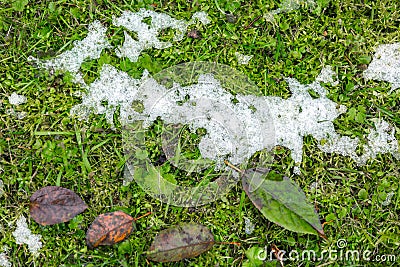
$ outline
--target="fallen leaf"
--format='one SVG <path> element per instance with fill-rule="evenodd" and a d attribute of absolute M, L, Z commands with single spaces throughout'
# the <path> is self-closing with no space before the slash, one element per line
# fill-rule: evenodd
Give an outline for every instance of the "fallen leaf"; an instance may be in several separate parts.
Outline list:
<path fill-rule="evenodd" d="M 84 201 L 74 192 L 68 189 L 56 186 L 47 186 L 35 192 L 30 199 L 30 215 L 36 222 L 42 225 L 51 225 L 69 221 L 77 215 L 87 209 L 88 207 Z"/>
<path fill-rule="evenodd" d="M 195 257 L 209 250 L 215 244 L 214 237 L 210 230 L 206 227 L 202 225 L 193 223 L 186 223 L 162 231 L 156 236 L 147 253 L 148 253 L 147 258 L 154 261 L 161 262 L 169 262 L 182 260 L 182 259 Z"/>
<path fill-rule="evenodd" d="M 101 245 L 113 245 L 126 239 L 131 233 L 133 229 L 133 223 L 135 219 L 129 215 L 121 211 L 112 212 L 99 215 L 88 228 L 86 236 L 86 243 L 89 248 L 95 248 Z"/>
<path fill-rule="evenodd" d="M 269 169 L 259 168 L 242 171 L 242 184 L 245 191 L 248 196 L 253 203 L 267 219 L 285 228 L 295 232 L 314 234 L 319 235 L 324 238 L 326 238 L 317 213 L 312 205 L 308 203 L 305 195 L 301 188 L 287 177 L 283 177 L 281 180 L 277 179 L 275 174 L 275 180 L 265 179 Z"/>

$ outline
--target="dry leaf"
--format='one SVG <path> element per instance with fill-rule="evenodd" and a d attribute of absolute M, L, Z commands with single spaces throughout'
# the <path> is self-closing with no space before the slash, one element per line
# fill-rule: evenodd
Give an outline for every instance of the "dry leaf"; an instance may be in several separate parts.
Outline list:
<path fill-rule="evenodd" d="M 161 262 L 169 262 L 182 260 L 182 259 L 195 257 L 208 250 L 215 244 L 214 237 L 210 230 L 203 225 L 191 223 L 186 223 L 161 231 L 155 238 L 147 253 L 148 253 L 147 258 L 154 261 Z"/>
<path fill-rule="evenodd" d="M 75 193 L 68 189 L 56 186 L 47 186 L 37 191 L 31 196 L 30 201 L 30 214 L 33 219 L 38 223 L 42 225 L 51 225 L 59 223 L 66 222 L 70 220 L 83 211 L 88 207 L 84 201 Z"/>
<path fill-rule="evenodd" d="M 95 248 L 101 245 L 113 245 L 126 239 L 131 233 L 133 229 L 133 223 L 135 219 L 129 215 L 121 211 L 112 212 L 99 215 L 92 223 L 87 231 L 86 238 L 86 243 L 89 248 Z"/>

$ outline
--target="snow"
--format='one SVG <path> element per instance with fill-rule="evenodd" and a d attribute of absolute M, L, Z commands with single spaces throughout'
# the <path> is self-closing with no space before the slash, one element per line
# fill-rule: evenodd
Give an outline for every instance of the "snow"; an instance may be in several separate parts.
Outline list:
<path fill-rule="evenodd" d="M 7 257 L 6 253 L 2 252 L 4 253 L 0 253 L 0 266 L 3 267 L 11 267 L 12 265 L 9 261 Z"/>
<path fill-rule="evenodd" d="M 388 193 L 386 198 L 385 201 L 382 202 L 383 207 L 384 206 L 386 206 L 390 205 L 392 197 L 395 195 L 395 192 L 391 191 L 393 192 L 390 192 Z"/>
<path fill-rule="evenodd" d="M 339 83 L 339 81 L 337 79 L 337 74 L 333 71 L 331 66 L 328 65 L 323 68 L 320 73 L 316 78 L 315 81 L 325 83 L 329 83 L 334 86 L 338 85 Z"/>
<path fill-rule="evenodd" d="M 22 95 L 18 95 L 18 94 L 14 92 L 14 93 L 11 94 L 8 99 L 10 104 L 13 105 L 19 105 L 24 103 L 28 100 L 27 99 L 26 97 Z"/>
<path fill-rule="evenodd" d="M 5 110 L 5 114 L 15 117 L 20 120 L 26 117 L 27 115 L 27 113 L 23 111 L 19 112 L 16 111 L 12 108 L 10 108 Z"/>
<path fill-rule="evenodd" d="M 151 10 L 141 9 L 138 12 L 124 11 L 120 17 L 113 17 L 113 24 L 116 26 L 121 26 L 128 30 L 137 34 L 137 38 L 135 39 L 130 36 L 128 32 L 124 31 L 125 41 L 122 46 L 117 48 L 116 53 L 118 57 L 128 57 L 132 62 L 136 62 L 142 51 L 151 48 L 164 49 L 172 46 L 172 43 L 167 41 L 159 41 L 158 36 L 162 30 L 170 28 L 175 30 L 173 41 L 179 41 L 183 38 L 188 26 L 195 23 L 196 20 L 204 24 L 208 24 L 210 22 L 206 13 L 202 12 L 194 13 L 191 20 L 187 22 L 183 20 L 175 19 L 166 14 L 160 13 Z M 146 18 L 151 18 L 150 26 L 142 20 Z"/>
<path fill-rule="evenodd" d="M 13 233 L 12 233 L 16 241 L 16 244 L 27 244 L 30 252 L 34 254 L 37 254 L 39 250 L 40 250 L 42 246 L 42 242 L 40 240 L 42 235 L 38 235 L 32 234 L 31 230 L 28 227 L 25 217 L 21 215 L 19 219 L 18 219 L 16 223 L 17 227 Z"/>
<path fill-rule="evenodd" d="M 212 74 L 199 75 L 198 83 L 183 87 L 176 83 L 170 90 L 164 87 L 151 78 L 140 88 L 140 92 L 136 95 L 136 99 L 142 102 L 144 108 L 141 114 L 132 114 L 131 121 L 142 120 L 144 127 L 150 126 L 156 118 L 160 118 L 167 124 L 187 124 L 192 131 L 203 127 L 207 133 L 201 140 L 198 146 L 202 157 L 216 161 L 217 168 L 225 166 L 224 159 L 228 159 L 233 164 L 239 164 L 256 152 L 273 144 L 273 129 L 266 112 L 261 119 L 255 116 L 246 100 L 240 99 L 241 95 L 235 95 L 239 103 L 234 104 L 231 100 L 235 97 L 224 89 Z M 187 97 L 191 100 L 180 104 Z"/>
<path fill-rule="evenodd" d="M 382 44 L 377 47 L 372 61 L 367 68 L 363 73 L 364 78 L 369 80 L 373 80 L 384 81 L 391 83 L 391 90 L 390 92 L 400 87 L 400 43 L 394 43 L 392 44 Z"/>
<path fill-rule="evenodd" d="M 196 20 L 197 20 L 204 25 L 206 25 L 210 23 L 211 22 L 208 17 L 207 13 L 205 12 L 199 11 L 201 12 L 197 12 L 192 15 L 192 20 L 188 23 L 190 24 L 194 24 Z"/>
<path fill-rule="evenodd" d="M 251 221 L 250 219 L 245 217 L 244 219 L 245 225 L 245 233 L 249 235 L 252 234 L 255 228 L 255 226 Z"/>
<path fill-rule="evenodd" d="M 268 21 L 274 21 L 274 15 L 276 15 L 282 13 L 287 13 L 298 9 L 302 6 L 300 5 L 313 6 L 317 3 L 313 0 L 283 0 L 278 8 L 269 12 L 264 15 L 264 18 Z"/>
<path fill-rule="evenodd" d="M 400 160 L 400 154 L 399 145 L 394 135 L 395 131 L 394 127 L 382 119 L 378 119 L 374 121 L 375 129 L 376 130 L 372 129 L 367 138 L 367 144 L 364 148 L 364 153 L 358 160 L 359 164 L 365 164 L 368 159 L 375 159 L 378 153 L 384 154 L 391 153 L 396 159 Z"/>
<path fill-rule="evenodd" d="M 297 164 L 302 161 L 303 136 L 311 135 L 318 140 L 327 139 L 331 136 L 337 136 L 334 128 L 333 121 L 343 112 L 344 108 L 339 106 L 334 102 L 327 98 L 327 91 L 316 81 L 307 85 L 300 84 L 296 79 L 290 78 L 285 78 L 293 95 L 287 99 L 272 96 L 260 97 L 249 95 L 243 97 L 257 109 L 256 113 L 258 117 L 262 117 L 265 113 L 269 112 L 272 117 L 275 129 L 276 141 L 275 145 L 287 147 L 291 150 L 291 156 Z M 309 90 L 318 93 L 320 97 L 315 99 L 310 95 Z"/>
<path fill-rule="evenodd" d="M 296 166 L 293 168 L 293 173 L 297 175 L 300 175 L 301 174 L 301 170 L 300 167 Z"/>
<path fill-rule="evenodd" d="M 239 64 L 244 65 L 248 64 L 249 62 L 253 57 L 253 55 L 245 55 L 238 52 L 235 52 L 235 55 Z"/>
<path fill-rule="evenodd" d="M 106 29 L 99 21 L 95 21 L 89 24 L 87 36 L 83 40 L 74 42 L 74 47 L 70 50 L 68 50 L 52 59 L 42 61 L 33 57 L 29 57 L 28 60 L 35 62 L 39 67 L 49 69 L 47 70 L 54 71 L 68 72 L 74 77 L 74 81 L 84 86 L 86 85 L 80 72 L 80 68 L 83 62 L 88 59 L 96 59 L 100 58 L 101 52 L 106 48 L 112 48 L 106 37 Z"/>
<path fill-rule="evenodd" d="M 146 80 L 147 72 L 145 71 L 142 79 L 133 79 L 126 73 L 118 70 L 114 67 L 104 63 L 100 73 L 100 77 L 88 86 L 88 91 L 82 95 L 82 103 L 74 106 L 71 110 L 71 114 L 77 116 L 81 119 L 87 119 L 91 113 L 98 114 L 105 114 L 108 123 L 113 126 L 114 124 L 114 114 L 117 108 L 120 107 L 120 120 L 127 121 L 130 114 L 135 112 L 131 109 L 131 104 L 135 99 L 139 86 Z M 102 104 L 106 101 L 106 105 Z"/>
<path fill-rule="evenodd" d="M 113 127 L 116 118 L 124 125 L 137 121 L 142 121 L 144 127 L 150 126 L 157 117 L 161 118 L 165 123 L 178 124 L 187 124 L 192 131 L 199 128 L 207 129 L 199 144 L 199 150 L 203 157 L 217 162 L 217 167 L 224 166 L 223 159 L 228 159 L 233 164 L 240 164 L 257 151 L 279 145 L 289 149 L 296 164 L 294 172 L 298 174 L 302 172 L 298 166 L 303 156 L 303 140 L 305 136 L 313 136 L 318 142 L 318 148 L 327 153 L 336 153 L 353 158 L 359 165 L 365 164 L 368 159 L 375 158 L 378 153 L 390 153 L 399 159 L 398 143 L 394 135 L 394 130 L 387 122 L 380 120 L 375 122 L 375 127 L 365 139 L 364 146 L 359 139 L 339 135 L 335 130 L 333 121 L 346 111 L 346 107 L 338 104 L 328 98 L 328 92 L 320 83 L 329 83 L 334 86 L 338 84 L 337 75 L 330 66 L 325 66 L 311 84 L 302 84 L 294 78 L 284 78 L 292 94 L 287 100 L 274 96 L 234 95 L 228 92 L 212 74 L 203 73 L 195 83 L 187 86 L 176 84 L 169 89 L 159 84 L 145 71 L 141 79 L 136 79 L 108 64 L 103 65 L 99 77 L 89 85 L 85 85 L 79 73 L 80 66 L 86 59 L 98 59 L 102 50 L 111 47 L 105 36 L 106 28 L 97 21 L 89 25 L 89 32 L 86 38 L 76 42 L 74 48 L 52 59 L 43 61 L 37 60 L 40 67 L 71 72 L 75 76 L 76 82 L 82 84 L 86 90 L 82 95 L 82 103 L 71 108 L 71 114 L 87 120 L 91 114 L 105 114 L 108 123 Z M 127 57 L 132 61 L 136 61 L 142 51 L 153 47 L 160 49 L 172 46 L 172 42 L 162 42 L 157 37 L 161 30 L 171 27 L 175 32 L 174 41 L 181 41 L 188 26 L 197 22 L 205 24 L 210 23 L 205 12 L 195 13 L 189 21 L 174 19 L 168 15 L 149 10 L 141 9 L 137 12 L 124 11 L 121 16 L 113 18 L 113 25 L 125 27 L 125 43 L 115 51 L 119 57 Z M 373 61 L 364 73 L 364 77 L 390 81 L 395 89 L 399 85 L 399 56 L 398 44 L 379 46 Z M 271 13 L 289 12 L 303 4 L 312 5 L 315 1 L 283 1 L 280 8 Z M 143 110 L 139 113 L 131 107 L 135 100 L 143 105 Z M 365 152 L 359 157 L 355 151 L 360 148 Z M 130 36 L 128 31 L 137 33 L 137 40 Z M 144 22 L 143 18 L 151 18 L 150 25 Z M 312 97 L 309 91 L 314 91 L 319 97 Z M 119 117 L 114 116 L 119 107 Z M 249 57 L 237 52 L 237 56 Z M 234 98 L 238 103 L 233 103 Z"/>

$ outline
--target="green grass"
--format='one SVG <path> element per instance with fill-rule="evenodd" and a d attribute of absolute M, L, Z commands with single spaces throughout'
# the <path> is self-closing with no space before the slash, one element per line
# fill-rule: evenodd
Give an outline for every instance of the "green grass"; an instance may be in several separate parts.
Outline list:
<path fill-rule="evenodd" d="M 109 26 L 114 16 L 127 9 L 135 11 L 142 7 L 165 13 L 179 19 L 189 19 L 195 11 L 207 11 L 212 22 L 206 26 L 199 26 L 203 39 L 185 38 L 168 49 L 144 51 L 137 63 L 117 58 L 112 50 L 103 51 L 102 60 L 86 62 L 82 70 L 89 82 L 98 76 L 101 65 L 107 62 L 138 78 L 145 67 L 152 75 L 165 68 L 183 62 L 198 61 L 212 61 L 226 64 L 238 69 L 251 78 L 259 87 L 262 94 L 288 98 L 290 93 L 282 76 L 294 77 L 305 84 L 313 81 L 324 65 L 331 65 L 339 76 L 340 86 L 329 88 L 329 98 L 353 111 L 342 115 L 334 123 L 339 134 L 363 137 L 373 125 L 371 118 L 381 117 L 397 127 L 396 138 L 400 139 L 399 90 L 388 95 L 390 84 L 383 82 L 366 81 L 362 79 L 365 57 L 371 55 L 377 44 L 400 42 L 399 27 L 400 17 L 398 4 L 394 1 L 327 1 L 320 1 L 320 10 L 315 12 L 305 8 L 290 13 L 277 15 L 274 23 L 267 22 L 260 16 L 278 7 L 280 1 L 240 1 L 240 5 L 217 0 L 219 8 L 211 1 L 82 1 L 32 1 L 22 8 L 3 0 L 0 4 L 0 176 L 4 183 L 4 193 L 0 198 L 0 251 L 7 246 L 9 260 L 16 266 L 143 266 L 148 264 L 143 253 L 159 231 L 177 223 L 192 221 L 202 223 L 210 228 L 218 241 L 241 242 L 241 246 L 217 245 L 210 251 L 198 257 L 175 264 L 148 263 L 152 266 L 240 266 L 246 259 L 245 251 L 254 246 L 271 248 L 273 243 L 281 250 L 313 250 L 336 249 L 336 241 L 344 238 L 347 242 L 347 248 L 360 251 L 373 251 L 373 255 L 395 254 L 398 261 L 381 263 L 345 261 L 285 262 L 285 266 L 312 266 L 320 264 L 327 266 L 398 266 L 400 259 L 398 249 L 400 242 L 400 171 L 399 162 L 389 155 L 381 155 L 361 168 L 348 158 L 325 154 L 318 150 L 316 140 L 310 137 L 305 138 L 301 176 L 295 176 L 290 173 L 294 163 L 290 156 L 290 151 L 284 148 L 277 148 L 273 168 L 296 181 L 315 205 L 325 226 L 327 242 L 316 236 L 293 233 L 267 221 L 245 195 L 239 185 L 222 199 L 205 206 L 194 208 L 183 208 L 166 205 L 148 196 L 135 183 L 122 187 L 124 161 L 120 125 L 113 132 L 103 116 L 93 116 L 86 122 L 80 122 L 69 115 L 70 108 L 80 102 L 77 92 L 81 91 L 68 77 L 39 70 L 26 61 L 29 56 L 49 58 L 72 47 L 73 41 L 83 39 L 87 32 L 87 25 L 96 19 Z M 89 209 L 68 223 L 43 227 L 31 220 L 28 224 L 34 233 L 41 234 L 44 245 L 38 257 L 33 257 L 25 245 L 16 245 L 12 236 L 17 218 L 21 215 L 29 216 L 29 198 L 33 192 L 46 185 L 59 185 L 75 191 L 87 202 Z M 135 231 L 129 239 L 115 246 L 88 250 L 85 243 L 85 231 L 98 214 L 121 209 L 135 217 L 151 211 L 152 215 L 137 222 Z M 123 29 L 110 26 L 107 33 L 114 47 L 123 41 Z M 27 103 L 16 107 L 9 105 L 7 98 L 13 91 L 28 97 Z M 248 65 L 237 65 L 235 51 L 255 55 Z M 244 233 L 244 216 L 252 219 L 257 227 L 250 236 Z M 26 117 L 20 120 L 5 113 L 10 108 L 28 113 Z M 237 23 L 229 23 L 221 10 L 231 12 L 237 17 Z M 389 192 L 395 192 L 389 206 L 381 205 Z M 317 191 L 309 189 L 313 181 L 318 183 Z M 188 145 L 197 142 L 195 137 Z"/>

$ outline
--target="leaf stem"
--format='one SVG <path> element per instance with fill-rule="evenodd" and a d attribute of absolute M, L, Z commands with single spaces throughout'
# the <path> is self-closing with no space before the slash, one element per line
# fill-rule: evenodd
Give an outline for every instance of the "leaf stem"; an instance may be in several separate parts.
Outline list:
<path fill-rule="evenodd" d="M 228 244 L 226 245 L 235 245 L 240 247 L 241 245 L 241 243 L 239 242 L 216 242 L 216 244 L 224 245 Z"/>
<path fill-rule="evenodd" d="M 229 167 L 242 174 L 245 172 L 234 165 L 229 162 L 228 160 L 224 160 L 224 163 Z"/>
<path fill-rule="evenodd" d="M 136 221 L 151 214 L 151 212 L 147 212 L 147 213 L 138 217 L 133 219 L 135 221 Z"/>

